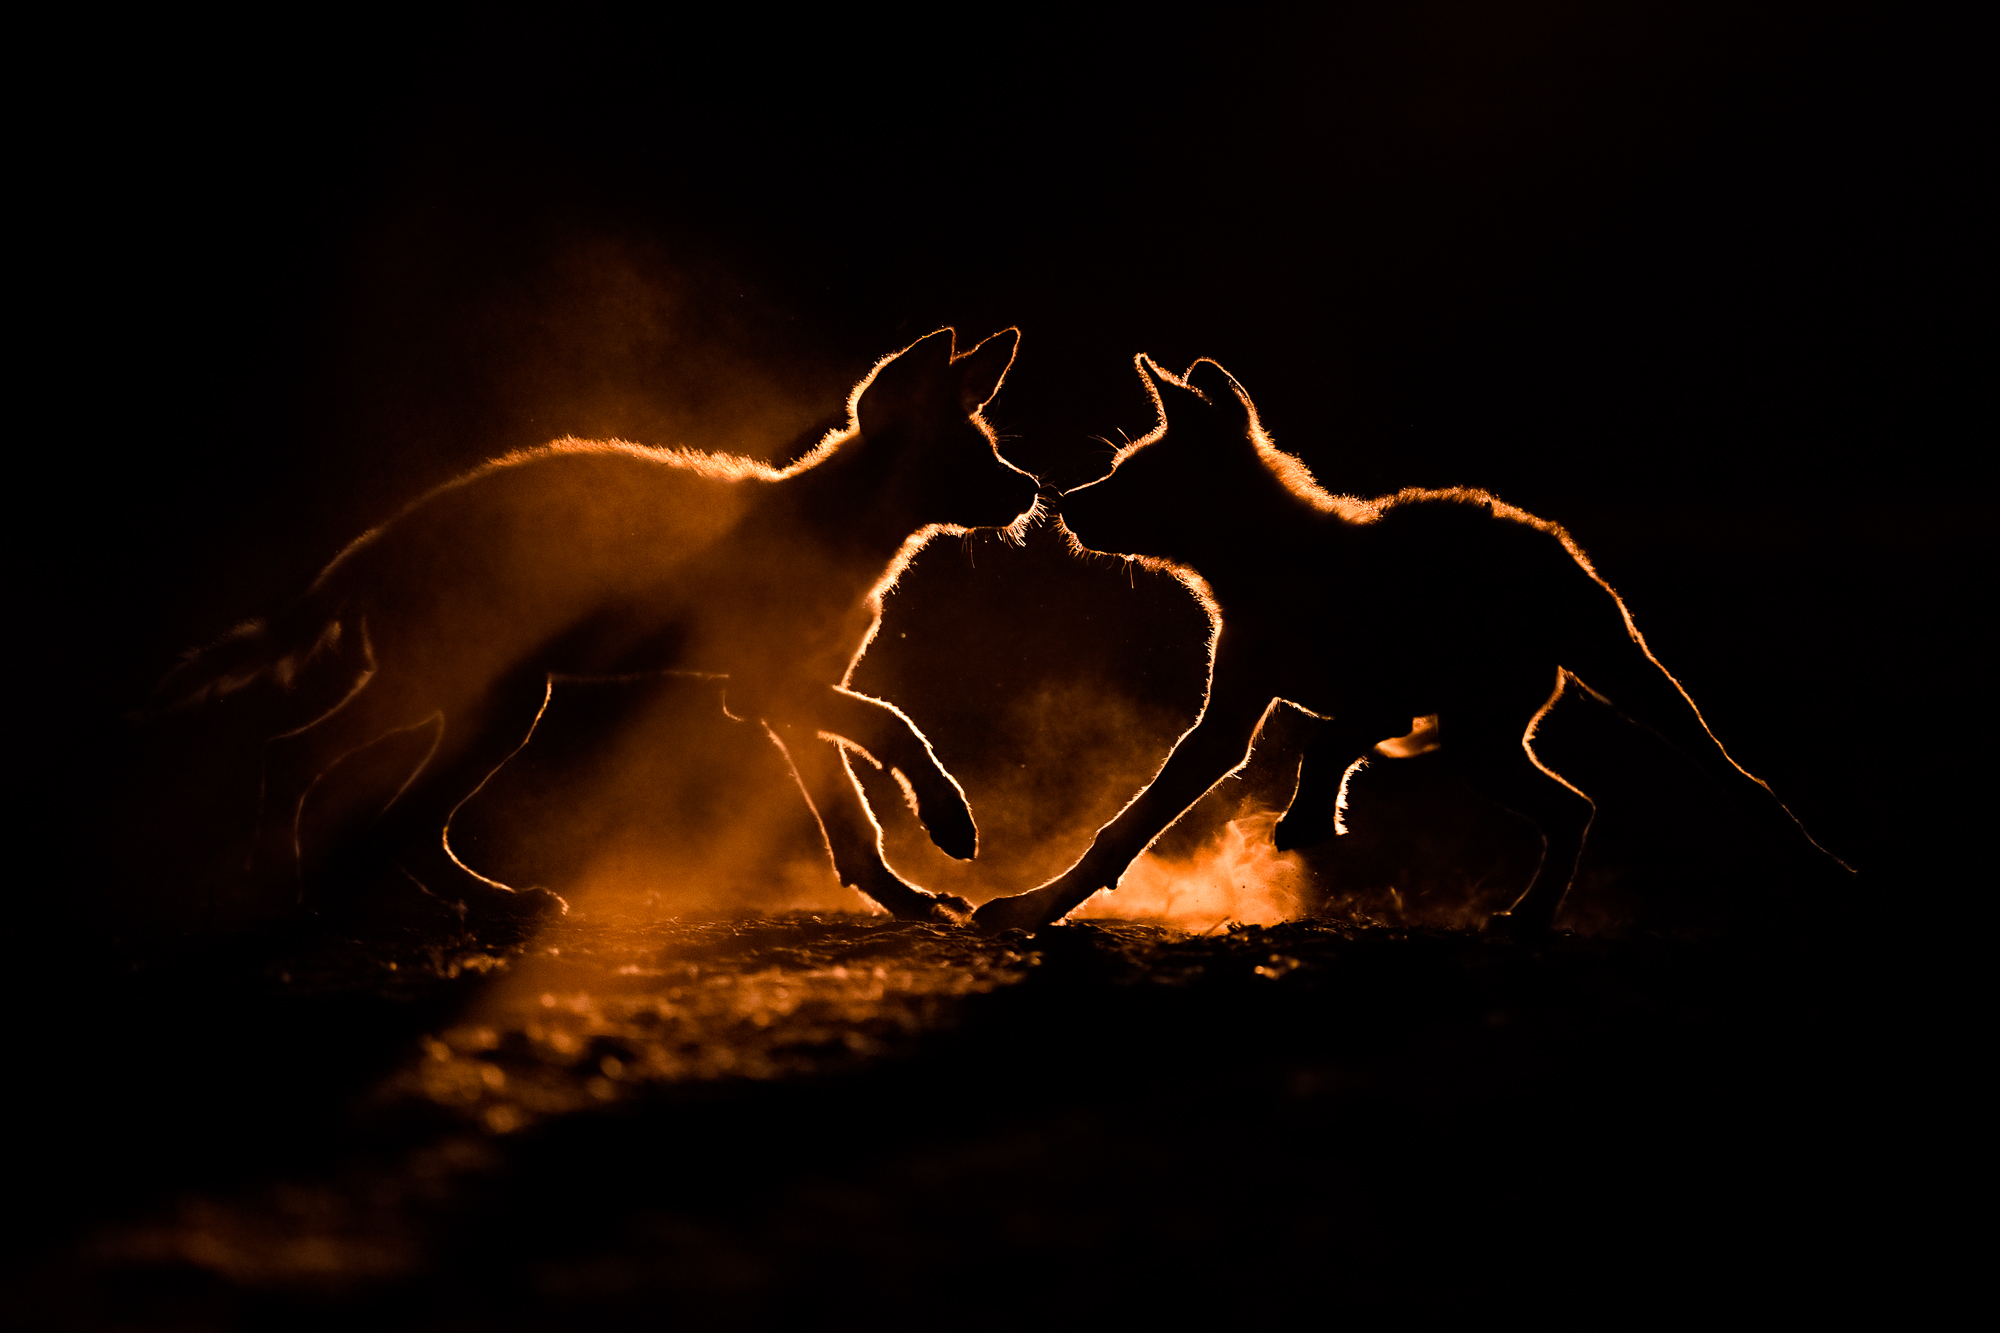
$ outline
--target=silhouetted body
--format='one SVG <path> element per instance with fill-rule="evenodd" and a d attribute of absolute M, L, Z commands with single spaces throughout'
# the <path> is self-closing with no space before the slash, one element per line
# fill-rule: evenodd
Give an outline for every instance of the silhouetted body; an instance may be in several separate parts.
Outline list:
<path fill-rule="evenodd" d="M 372 843 L 434 897 L 477 915 L 530 916 L 561 906 L 546 890 L 519 894 L 461 864 L 447 839 L 452 814 L 530 737 L 556 679 L 684 672 L 724 676 L 730 714 L 760 721 L 784 750 L 825 831 L 838 875 L 900 916 L 946 918 L 970 908 L 906 884 L 881 859 L 878 828 L 833 738 L 848 742 L 906 776 L 931 837 L 952 856 L 973 857 L 977 832 L 962 793 L 911 721 L 892 705 L 846 690 L 845 681 L 878 625 L 881 597 L 918 545 L 937 532 L 1006 525 L 1034 511 L 1036 481 L 1004 460 L 977 410 L 999 389 L 1018 340 L 1012 329 L 954 359 L 952 331 L 942 329 L 878 364 L 850 398 L 850 425 L 784 470 L 729 456 L 569 440 L 495 461 L 433 492 L 341 553 L 287 616 L 243 631 L 179 669 L 162 688 L 185 694 L 224 693 L 266 673 L 289 687 L 317 655 L 313 676 L 341 672 L 350 688 L 267 745 L 263 823 L 251 859 L 255 874 L 297 884 L 300 813 L 315 782 L 343 758 L 398 732 L 430 728 L 431 752 L 397 791 L 383 791 Z"/>
<path fill-rule="evenodd" d="M 1338 797 L 1351 767 L 1372 753 L 1394 758 L 1441 747 L 1479 791 L 1536 824 L 1546 849 L 1535 877 L 1497 924 L 1531 932 L 1548 928 L 1570 884 L 1594 811 L 1592 800 L 1535 756 L 1532 741 L 1541 718 L 1570 684 L 1655 730 L 1759 815 L 1782 811 L 1763 785 L 1728 758 L 1678 684 L 1651 655 L 1621 602 L 1561 529 L 1476 490 L 1408 491 L 1368 502 L 1326 493 L 1297 460 L 1270 445 L 1242 388 L 1214 362 L 1198 361 L 1182 382 L 1140 357 L 1140 372 L 1161 411 L 1160 427 L 1119 454 L 1110 475 L 1063 496 L 1062 518 L 1079 544 L 1166 566 L 1204 597 L 1214 628 L 1210 689 L 1203 713 L 1149 786 L 1101 831 L 1078 863 L 1046 886 L 984 905 L 975 918 L 985 928 L 1027 926 L 1056 920 L 1120 878 L 1129 864 L 1216 782 L 1242 765 L 1270 708 L 1288 701 L 1323 720 L 1302 763 L 1296 792 L 1273 837 L 1279 850 L 1311 845 L 1340 832 Z"/>

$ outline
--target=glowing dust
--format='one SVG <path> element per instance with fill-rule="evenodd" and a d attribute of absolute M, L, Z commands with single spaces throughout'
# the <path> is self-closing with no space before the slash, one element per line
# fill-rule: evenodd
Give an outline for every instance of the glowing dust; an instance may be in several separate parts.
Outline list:
<path fill-rule="evenodd" d="M 1310 874 L 1298 854 L 1276 852 L 1271 834 L 1281 812 L 1262 809 L 1229 821 L 1191 857 L 1177 858 L 1144 854 L 1128 869 L 1116 891 L 1099 891 L 1072 915 L 1082 918 L 1160 921 L 1195 933 L 1210 930 L 1227 921 L 1264 926 L 1301 916 Z"/>

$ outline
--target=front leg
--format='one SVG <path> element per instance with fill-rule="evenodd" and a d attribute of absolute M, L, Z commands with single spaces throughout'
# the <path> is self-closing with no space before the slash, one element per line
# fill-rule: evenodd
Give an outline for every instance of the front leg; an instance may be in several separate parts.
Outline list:
<path fill-rule="evenodd" d="M 867 751 L 869 755 L 903 775 L 915 796 L 918 815 L 934 843 L 954 859 L 969 860 L 977 855 L 977 829 L 963 791 L 942 765 L 913 721 L 893 705 L 840 687 L 830 687 L 815 697 L 813 710 L 820 730 L 843 738 Z"/>
<path fill-rule="evenodd" d="M 767 724 L 768 732 L 788 757 L 803 792 L 817 816 L 839 881 L 870 897 L 899 919 L 959 923 L 971 912 L 971 903 L 952 895 L 935 895 L 905 881 L 886 864 L 881 845 L 881 832 L 838 744 L 822 736 L 819 727 L 809 723 Z"/>
<path fill-rule="evenodd" d="M 1350 773 L 1358 761 L 1369 758 L 1381 744 L 1410 724 L 1394 715 L 1377 712 L 1347 712 L 1319 724 L 1302 760 L 1299 777 L 1291 802 L 1273 830 L 1274 850 L 1285 852 L 1318 845 L 1342 833 L 1341 802 Z"/>
<path fill-rule="evenodd" d="M 1274 701 L 1274 691 L 1260 684 L 1224 685 L 1218 661 L 1218 677 L 1196 726 L 1183 735 L 1156 778 L 1096 835 L 1090 847 L 1076 864 L 1048 884 L 1021 894 L 989 901 L 974 914 L 974 922 L 983 929 L 1031 928 L 1061 919 L 1101 889 L 1114 888 L 1130 864 L 1219 781 L 1242 766 Z"/>

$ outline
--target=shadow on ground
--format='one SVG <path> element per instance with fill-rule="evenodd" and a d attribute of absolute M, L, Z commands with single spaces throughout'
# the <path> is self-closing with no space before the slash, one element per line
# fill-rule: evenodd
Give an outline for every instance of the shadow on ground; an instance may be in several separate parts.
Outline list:
<path fill-rule="evenodd" d="M 1541 947 L 1356 921 L 1308 920 L 1192 936 L 1142 924 L 1060 926 L 996 939 L 875 918 L 824 914 L 658 923 L 583 917 L 522 946 L 296 935 L 100 980 L 58 1028 L 67 1065 L 44 1059 L 35 1155 L 57 1169 L 21 1200 L 8 1305 L 20 1324 L 78 1327 L 760 1327 L 831 1315 L 996 1328 L 1059 1317 L 1497 1312 L 1561 1292 L 1570 1316 L 1614 1317 L 1731 1302 L 1857 1301 L 1873 1289 L 1858 1267 L 1915 1152 L 1896 1107 L 1915 1085 L 1885 946 L 1559 937 Z"/>

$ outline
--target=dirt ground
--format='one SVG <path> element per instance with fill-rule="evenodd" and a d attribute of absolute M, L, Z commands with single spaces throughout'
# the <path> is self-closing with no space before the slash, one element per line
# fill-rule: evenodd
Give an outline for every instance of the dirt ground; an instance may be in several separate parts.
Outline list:
<path fill-rule="evenodd" d="M 982 1327 L 1093 1317 L 1490 1316 L 1525 1310 L 1561 1323 L 1625 1322 L 1652 1316 L 1795 1315 L 1827 1304 L 1909 1310 L 1925 1287 L 1886 1259 L 1912 1193 L 1932 1181 L 1912 1103 L 1938 1076 L 1909 1034 L 1906 958 L 1840 931 L 1809 943 L 1561 935 L 1536 948 L 1462 932 L 1320 918 L 1191 934 L 1141 923 L 1071 924 L 996 938 L 854 914 L 645 922 L 577 914 L 528 942 L 340 937 L 308 929 L 124 961 L 71 998 L 36 995 L 39 1073 L 15 1087 L 33 1129 L 17 1159 L 7 1305 L 18 1328 L 396 1328 L 763 1327 L 818 1317 Z"/>

